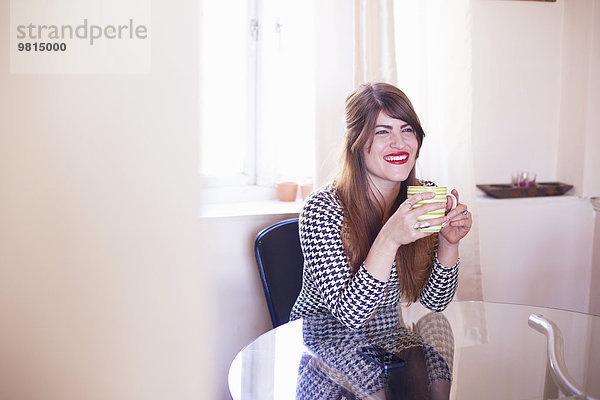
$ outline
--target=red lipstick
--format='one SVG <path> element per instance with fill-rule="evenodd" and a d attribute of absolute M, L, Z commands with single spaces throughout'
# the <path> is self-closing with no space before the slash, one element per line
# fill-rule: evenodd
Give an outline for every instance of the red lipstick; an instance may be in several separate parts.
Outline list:
<path fill-rule="evenodd" d="M 389 163 L 396 165 L 401 165 L 406 163 L 409 159 L 409 153 L 404 151 L 402 152 L 397 152 L 388 154 L 383 157 L 384 160 Z"/>

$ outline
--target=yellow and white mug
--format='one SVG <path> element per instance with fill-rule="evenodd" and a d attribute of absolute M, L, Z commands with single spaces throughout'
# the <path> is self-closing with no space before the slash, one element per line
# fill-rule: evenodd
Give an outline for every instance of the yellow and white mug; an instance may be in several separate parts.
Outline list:
<path fill-rule="evenodd" d="M 458 203 L 456 197 L 452 194 L 447 192 L 447 187 L 443 186 L 408 186 L 407 196 L 409 197 L 419 193 L 431 192 L 435 193 L 435 198 L 420 201 L 413 205 L 414 208 L 428 203 L 437 202 L 442 202 L 446 203 L 446 196 L 450 196 L 453 200 L 452 209 L 456 207 Z M 445 214 L 445 207 L 443 208 L 426 213 L 418 217 L 418 221 L 424 221 L 430 219 L 441 217 Z M 439 232 L 443 226 L 441 224 L 424 228 L 420 228 L 419 230 L 425 232 Z"/>

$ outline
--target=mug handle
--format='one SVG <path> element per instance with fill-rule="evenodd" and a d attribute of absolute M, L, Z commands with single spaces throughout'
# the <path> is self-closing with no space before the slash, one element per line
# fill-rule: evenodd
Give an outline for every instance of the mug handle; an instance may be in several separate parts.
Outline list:
<path fill-rule="evenodd" d="M 452 198 L 452 202 L 453 204 L 450 210 L 451 210 L 457 207 L 458 203 L 457 199 L 453 194 L 449 193 L 445 195 L 448 196 L 450 196 Z"/>

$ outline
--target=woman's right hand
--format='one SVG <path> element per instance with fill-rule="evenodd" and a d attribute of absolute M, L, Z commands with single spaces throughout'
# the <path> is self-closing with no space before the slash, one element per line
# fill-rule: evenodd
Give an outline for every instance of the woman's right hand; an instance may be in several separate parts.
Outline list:
<path fill-rule="evenodd" d="M 420 201 L 433 199 L 436 193 L 430 192 L 422 192 L 409 197 L 398 208 L 385 224 L 380 233 L 384 233 L 391 245 L 395 246 L 395 249 L 402 245 L 408 244 L 432 234 L 433 232 L 422 231 L 422 229 L 433 226 L 442 224 L 448 220 L 448 217 L 444 215 L 437 218 L 429 219 L 425 221 L 418 221 L 418 217 L 432 211 L 443 209 L 446 207 L 446 202 L 434 202 L 414 207 Z"/>

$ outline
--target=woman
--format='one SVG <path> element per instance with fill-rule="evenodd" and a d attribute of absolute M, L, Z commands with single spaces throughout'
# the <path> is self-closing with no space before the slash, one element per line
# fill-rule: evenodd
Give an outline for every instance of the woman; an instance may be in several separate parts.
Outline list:
<path fill-rule="evenodd" d="M 404 93 L 390 84 L 364 84 L 346 99 L 346 130 L 342 170 L 335 182 L 316 191 L 307 199 L 300 218 L 300 238 L 305 261 L 302 289 L 291 312 L 290 320 L 313 314 L 329 311 L 346 326 L 359 329 L 379 307 L 398 303 L 401 299 L 407 302 L 419 301 L 433 311 L 442 311 L 452 299 L 456 289 L 459 263 L 458 254 L 459 241 L 470 231 L 472 220 L 466 206 L 460 203 L 453 209 L 447 204 L 437 202 L 413 208 L 418 201 L 434 198 L 434 193 L 422 193 L 407 198 L 407 186 L 412 185 L 433 185 L 416 179 L 415 164 L 425 135 L 413 107 Z M 439 234 L 420 231 L 424 226 L 417 222 L 418 216 L 446 206 L 446 215 L 429 221 L 430 225 L 444 224 Z M 457 190 L 452 190 L 453 194 L 458 198 Z"/>

